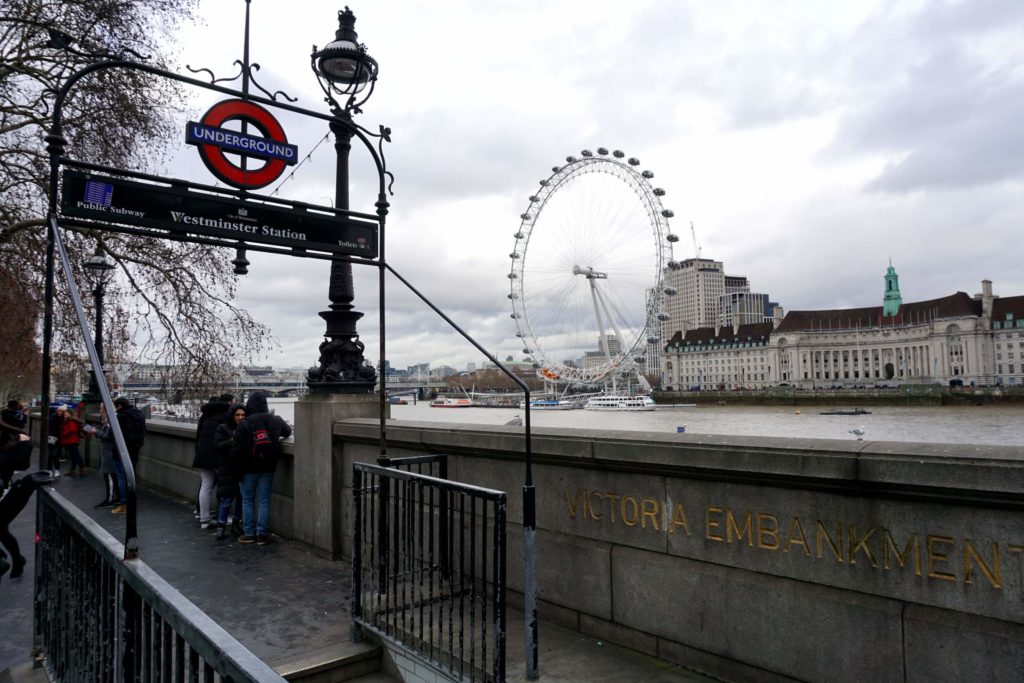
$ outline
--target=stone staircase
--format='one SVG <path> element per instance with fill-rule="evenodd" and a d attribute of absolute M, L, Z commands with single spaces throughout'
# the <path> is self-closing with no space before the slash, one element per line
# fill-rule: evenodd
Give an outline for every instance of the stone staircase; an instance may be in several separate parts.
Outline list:
<path fill-rule="evenodd" d="M 367 640 L 359 643 L 347 642 L 311 651 L 291 660 L 272 664 L 274 670 L 287 680 L 299 683 L 338 683 L 344 681 L 353 681 L 357 683 L 391 683 L 397 680 L 382 670 L 383 648 L 374 642 Z"/>

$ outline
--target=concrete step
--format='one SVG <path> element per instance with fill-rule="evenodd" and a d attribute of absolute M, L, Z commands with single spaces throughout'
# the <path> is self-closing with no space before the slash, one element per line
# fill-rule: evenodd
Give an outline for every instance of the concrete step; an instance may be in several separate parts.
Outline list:
<path fill-rule="evenodd" d="M 347 642 L 339 643 L 307 652 L 289 661 L 271 664 L 275 671 L 287 680 L 305 683 L 333 683 L 356 680 L 369 683 L 373 680 L 387 681 L 389 678 L 375 679 L 362 677 L 377 674 L 382 669 L 382 648 L 375 643 L 364 641 L 357 643 Z"/>

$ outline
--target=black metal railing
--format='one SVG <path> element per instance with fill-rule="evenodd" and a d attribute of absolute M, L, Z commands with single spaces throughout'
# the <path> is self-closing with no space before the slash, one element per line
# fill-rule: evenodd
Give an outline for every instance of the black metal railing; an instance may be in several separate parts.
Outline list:
<path fill-rule="evenodd" d="M 353 620 L 358 628 L 364 628 L 402 647 L 410 654 L 428 660 L 445 673 L 465 680 L 501 683 L 505 680 L 506 604 L 506 493 L 389 467 L 356 463 L 353 470 L 354 528 L 353 569 Z"/>
<path fill-rule="evenodd" d="M 123 559 L 124 549 L 114 538 L 55 491 L 44 488 L 37 491 L 37 545 L 34 624 L 36 654 L 54 683 L 186 682 L 284 682 L 281 677 L 238 642 L 140 560 Z"/>

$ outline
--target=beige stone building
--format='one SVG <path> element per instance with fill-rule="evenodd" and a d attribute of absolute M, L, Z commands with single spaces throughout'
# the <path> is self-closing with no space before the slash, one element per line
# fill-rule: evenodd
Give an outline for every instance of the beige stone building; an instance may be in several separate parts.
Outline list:
<path fill-rule="evenodd" d="M 758 388 L 785 384 L 805 388 L 821 387 L 886 386 L 921 383 L 1018 386 L 1024 384 L 1024 296 L 1001 298 L 993 294 L 991 281 L 982 281 L 982 292 L 972 297 L 963 292 L 921 302 L 901 303 L 893 269 L 889 269 L 884 306 L 849 309 L 792 311 L 770 323 L 690 330 L 677 333 L 667 342 L 662 355 L 663 386 L 678 390 L 700 387 L 706 389 Z"/>

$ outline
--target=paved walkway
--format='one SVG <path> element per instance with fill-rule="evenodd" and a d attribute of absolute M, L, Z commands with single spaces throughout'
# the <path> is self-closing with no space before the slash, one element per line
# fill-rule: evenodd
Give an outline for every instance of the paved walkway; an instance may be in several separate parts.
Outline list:
<path fill-rule="evenodd" d="M 140 558 L 260 658 L 274 666 L 349 641 L 350 564 L 322 559 L 295 542 L 279 541 L 265 546 L 241 545 L 231 540 L 217 541 L 212 530 L 200 530 L 189 503 L 144 490 L 139 495 Z M 544 623 L 540 631 L 542 681 L 643 681 L 666 683 L 708 680 L 663 662 Z M 29 561 L 22 579 L 0 579 L 0 671 L 26 665 L 31 649 L 33 546 L 35 523 L 34 498 L 11 528 Z M 84 478 L 62 476 L 53 487 L 99 523 L 120 542 L 124 540 L 124 517 L 92 507 L 103 496 L 100 475 L 91 469 Z M 508 680 L 523 680 L 521 616 L 509 614 Z M 389 680 L 385 675 L 358 681 Z"/>

